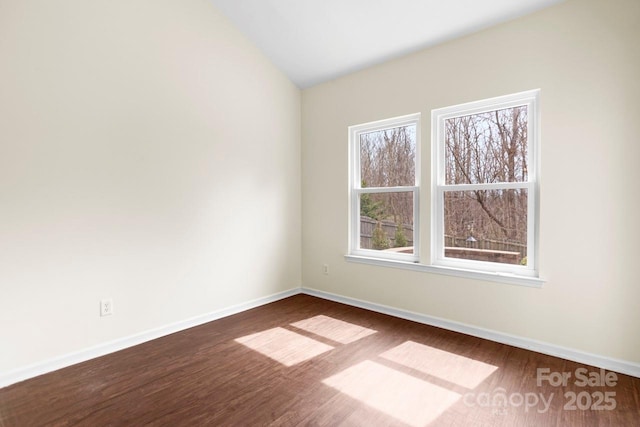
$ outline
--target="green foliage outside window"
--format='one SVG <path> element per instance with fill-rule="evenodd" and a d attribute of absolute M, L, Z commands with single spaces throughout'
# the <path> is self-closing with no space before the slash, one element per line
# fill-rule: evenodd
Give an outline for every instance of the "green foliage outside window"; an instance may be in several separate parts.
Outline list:
<path fill-rule="evenodd" d="M 395 242 L 394 247 L 403 247 L 407 246 L 407 240 L 406 236 L 404 232 L 404 228 L 402 224 L 398 224 L 396 228 L 395 236 Z"/>
<path fill-rule="evenodd" d="M 373 249 L 382 250 L 389 249 L 391 245 L 388 237 L 386 233 L 382 227 L 381 222 L 378 222 L 376 226 L 373 231 L 372 242 Z"/>

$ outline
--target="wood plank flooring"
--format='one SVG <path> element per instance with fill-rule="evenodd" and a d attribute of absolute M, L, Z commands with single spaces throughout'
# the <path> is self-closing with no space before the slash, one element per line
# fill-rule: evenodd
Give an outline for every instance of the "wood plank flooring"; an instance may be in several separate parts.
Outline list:
<path fill-rule="evenodd" d="M 27 426 L 135 426 L 147 425 L 192 426 L 339 426 L 640 426 L 640 379 L 616 373 L 616 385 L 594 384 L 602 372 L 596 368 L 308 296 L 298 295 L 267 305 L 45 375 L 0 389 L 0 427 Z M 547 377 L 554 381 L 567 372 L 572 376 L 562 385 L 538 377 L 537 369 L 548 369 Z M 591 375 L 592 383 L 582 386 L 582 377 Z"/>

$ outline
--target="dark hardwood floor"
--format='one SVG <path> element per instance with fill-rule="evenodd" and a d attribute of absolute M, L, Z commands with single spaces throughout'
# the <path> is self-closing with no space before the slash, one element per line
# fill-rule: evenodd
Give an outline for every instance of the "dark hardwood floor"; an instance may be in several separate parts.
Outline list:
<path fill-rule="evenodd" d="M 592 367 L 304 295 L 289 298 L 64 369 L 0 389 L 0 427 L 57 425 L 112 426 L 166 425 L 175 426 L 250 426 L 254 425 L 373 426 L 640 426 L 640 379 L 620 374 L 606 374 Z M 564 384 L 553 382 L 570 373 Z M 583 386 L 584 376 L 591 382 Z"/>

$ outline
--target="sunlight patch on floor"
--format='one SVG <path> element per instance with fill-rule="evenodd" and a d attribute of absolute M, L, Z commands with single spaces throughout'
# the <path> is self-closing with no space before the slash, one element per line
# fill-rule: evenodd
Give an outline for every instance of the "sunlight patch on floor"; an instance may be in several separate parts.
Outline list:
<path fill-rule="evenodd" d="M 407 341 L 383 353 L 380 357 L 452 383 L 470 389 L 475 388 L 498 368 L 492 365 L 411 341 Z"/>
<path fill-rule="evenodd" d="M 377 331 L 323 315 L 319 315 L 297 322 L 290 324 L 298 328 L 343 344 L 348 344 L 370 335 L 376 333 Z"/>
<path fill-rule="evenodd" d="M 457 393 L 371 361 L 366 360 L 324 380 L 323 383 L 375 409 L 412 426 L 424 426 L 434 420 L 459 399 L 461 395 Z"/>
<path fill-rule="evenodd" d="M 280 327 L 278 327 L 235 339 L 235 341 L 264 355 L 286 366 L 291 366 L 310 359 L 318 355 L 333 349 L 333 347 L 315 340 Z"/>

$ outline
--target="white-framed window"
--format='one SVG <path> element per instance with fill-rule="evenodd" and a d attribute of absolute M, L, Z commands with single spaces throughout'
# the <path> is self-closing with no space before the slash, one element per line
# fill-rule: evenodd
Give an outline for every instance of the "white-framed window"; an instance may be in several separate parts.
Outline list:
<path fill-rule="evenodd" d="M 420 113 L 403 116 L 349 127 L 350 163 L 350 232 L 349 251 L 351 255 L 382 259 L 415 262 L 419 261 L 419 202 L 420 192 L 419 181 Z"/>
<path fill-rule="evenodd" d="M 534 277 L 538 277 L 538 189 L 539 112 L 538 107 L 539 89 L 515 94 L 432 110 L 432 162 L 431 265 L 456 269 Z"/>
<path fill-rule="evenodd" d="M 348 261 L 528 286 L 539 287 L 545 282 L 539 276 L 538 254 L 539 202 L 539 89 L 432 110 L 431 115 L 431 228 L 421 230 L 419 226 L 419 201 L 421 196 L 420 177 L 420 113 L 373 122 L 349 127 L 349 252 L 345 257 Z M 420 258 L 420 237 L 429 239 L 430 257 Z"/>

